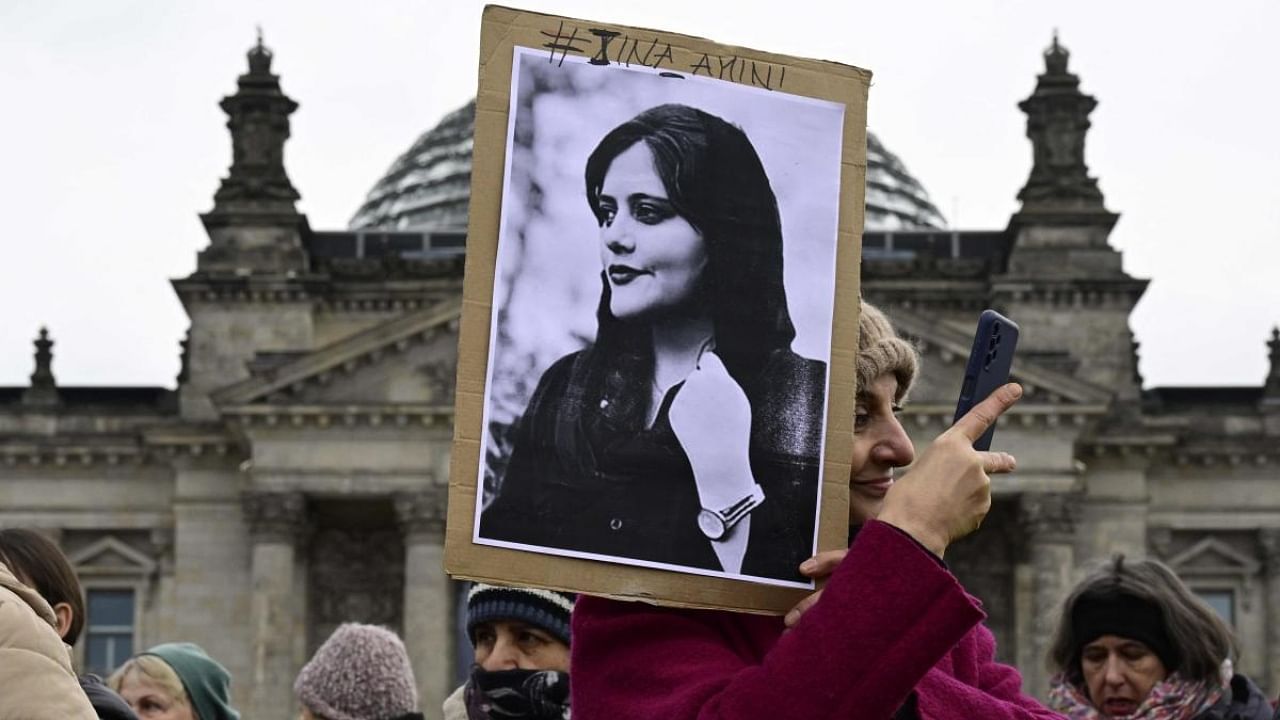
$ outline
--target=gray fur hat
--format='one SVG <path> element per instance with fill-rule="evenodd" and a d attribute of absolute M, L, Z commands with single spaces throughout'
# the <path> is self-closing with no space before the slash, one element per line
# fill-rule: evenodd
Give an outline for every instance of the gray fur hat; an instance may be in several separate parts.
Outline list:
<path fill-rule="evenodd" d="M 338 627 L 302 669 L 294 684 L 294 691 L 299 701 L 316 714 L 328 720 L 387 720 L 408 716 L 417 710 L 417 695 L 415 681 L 405 646 L 395 633 L 384 628 L 366 624 L 346 623 Z"/>

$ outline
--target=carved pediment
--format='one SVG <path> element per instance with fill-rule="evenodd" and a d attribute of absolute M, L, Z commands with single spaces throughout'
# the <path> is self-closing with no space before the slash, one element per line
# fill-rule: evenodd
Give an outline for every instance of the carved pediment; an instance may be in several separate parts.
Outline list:
<path fill-rule="evenodd" d="M 383 405 L 452 406 L 456 362 L 457 330 L 461 307 L 459 300 L 450 300 L 423 310 L 397 317 L 313 351 L 274 365 L 265 364 L 250 378 L 215 392 L 212 398 L 222 408 L 258 405 Z"/>
<path fill-rule="evenodd" d="M 1209 537 L 1201 540 L 1169 559 L 1167 563 L 1179 576 L 1240 576 L 1249 577 L 1258 573 L 1262 567 L 1260 561 L 1243 553 L 1217 538 Z"/>
<path fill-rule="evenodd" d="M 961 385 L 972 341 L 972 332 L 924 318 L 910 311 L 895 307 L 886 309 L 896 327 L 907 337 L 916 342 L 921 351 L 924 368 L 910 397 L 913 404 L 934 404 L 954 406 L 956 395 Z M 1026 392 L 1020 407 L 1025 408 L 1030 405 L 1062 406 L 1063 410 L 1070 412 L 1073 406 L 1087 406 L 1094 408 L 1107 404 L 1112 395 L 1106 390 L 1061 372 L 1041 365 L 1021 354 L 1015 361 L 1011 379 L 1022 384 Z"/>
<path fill-rule="evenodd" d="M 67 557 L 79 575 L 130 577 L 147 577 L 154 573 L 157 567 L 157 561 L 113 536 L 106 536 L 75 552 Z"/>

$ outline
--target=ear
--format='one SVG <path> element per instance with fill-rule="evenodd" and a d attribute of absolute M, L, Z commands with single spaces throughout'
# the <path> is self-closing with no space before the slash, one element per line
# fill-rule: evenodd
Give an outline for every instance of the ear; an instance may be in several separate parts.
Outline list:
<path fill-rule="evenodd" d="M 59 637 L 64 637 L 71 626 L 74 615 L 73 610 L 70 604 L 66 602 L 60 602 L 53 606 L 56 619 L 56 627 Z"/>

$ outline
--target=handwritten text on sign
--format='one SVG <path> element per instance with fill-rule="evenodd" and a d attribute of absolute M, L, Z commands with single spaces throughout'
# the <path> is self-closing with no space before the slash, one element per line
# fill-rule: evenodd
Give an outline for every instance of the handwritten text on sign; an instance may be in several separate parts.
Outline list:
<path fill-rule="evenodd" d="M 781 89 L 785 81 L 786 67 L 735 56 L 710 55 L 705 53 L 689 53 L 657 38 L 642 39 L 610 30 L 593 28 L 584 32 L 576 27 L 566 28 L 563 20 L 555 32 L 540 31 L 549 40 L 542 46 L 550 51 L 549 62 L 562 64 L 569 53 L 590 57 L 589 63 L 596 65 L 620 64 L 625 66 L 640 65 L 664 71 L 663 76 L 679 78 L 683 77 L 677 69 L 694 76 L 700 75 L 760 87 L 768 90 Z M 676 52 L 690 57 L 676 58 Z"/>

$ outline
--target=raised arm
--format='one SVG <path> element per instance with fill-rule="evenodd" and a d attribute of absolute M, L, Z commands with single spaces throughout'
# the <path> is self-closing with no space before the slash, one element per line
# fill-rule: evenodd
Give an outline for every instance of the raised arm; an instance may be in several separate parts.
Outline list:
<path fill-rule="evenodd" d="M 823 597 L 794 629 L 781 636 L 781 618 L 719 612 L 678 610 L 583 597 L 574 612 L 573 705 L 577 717 L 607 717 L 622 720 L 660 717 L 669 720 L 771 720 L 791 718 L 890 718 L 928 671 L 984 617 L 950 573 L 909 538 L 890 527 L 872 521 L 861 533 L 829 583 Z"/>

